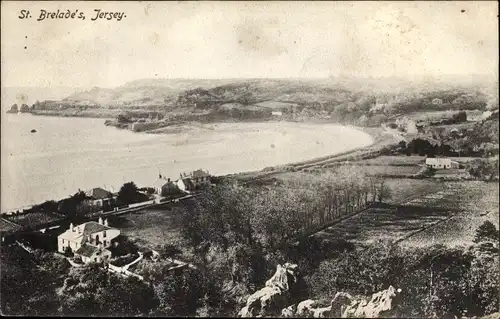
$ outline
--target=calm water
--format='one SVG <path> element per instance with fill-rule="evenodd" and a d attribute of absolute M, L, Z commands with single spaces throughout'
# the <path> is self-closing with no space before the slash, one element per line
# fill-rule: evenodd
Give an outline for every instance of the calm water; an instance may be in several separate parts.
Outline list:
<path fill-rule="evenodd" d="M 274 123 L 246 123 L 209 125 L 184 131 L 180 133 L 159 135 L 139 134 L 104 126 L 104 119 L 62 118 L 3 113 L 2 117 L 1 152 L 1 211 L 41 202 L 48 199 L 58 200 L 76 192 L 79 188 L 104 187 L 117 191 L 124 182 L 133 181 L 139 186 L 151 185 L 156 179 L 159 171 L 172 178 L 177 178 L 181 172 L 202 168 L 216 174 L 224 174 L 261 169 L 269 166 L 293 162 L 341 152 L 372 143 L 371 136 L 350 128 L 334 125 L 312 125 L 280 122 Z M 29 133 L 35 128 L 38 133 Z"/>

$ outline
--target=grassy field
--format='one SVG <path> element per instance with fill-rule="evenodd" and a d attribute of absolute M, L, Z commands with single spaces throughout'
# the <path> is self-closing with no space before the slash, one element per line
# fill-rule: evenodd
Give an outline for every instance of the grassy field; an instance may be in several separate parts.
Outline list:
<path fill-rule="evenodd" d="M 163 245 L 168 244 L 177 245 L 180 249 L 183 245 L 182 240 L 179 230 L 180 217 L 176 208 L 152 209 L 147 209 L 120 216 L 113 220 L 112 225 L 120 229 L 122 234 L 136 241 L 140 245 L 154 249 L 157 249 Z"/>
<path fill-rule="evenodd" d="M 413 166 L 422 165 L 425 163 L 426 157 L 424 156 L 380 156 L 375 158 L 367 159 L 356 162 L 357 165 L 378 165 L 399 166 Z"/>
<path fill-rule="evenodd" d="M 424 246 L 438 242 L 449 246 L 464 245 L 471 244 L 474 237 L 475 231 L 483 222 L 489 221 L 499 227 L 499 187 L 498 183 L 473 182 L 455 182 L 450 184 L 460 187 L 460 192 L 439 201 L 438 204 L 445 205 L 454 206 L 458 208 L 460 212 L 445 222 L 436 227 L 424 231 L 401 243 L 407 246 Z"/>
<path fill-rule="evenodd" d="M 380 241 L 395 242 L 401 240 L 414 233 L 433 225 L 438 222 L 442 222 L 453 216 L 462 208 L 461 203 L 456 200 L 463 192 L 463 185 L 458 183 L 443 183 L 430 180 L 416 180 L 394 179 L 385 181 L 391 189 L 393 195 L 386 207 L 370 209 L 324 230 L 314 235 L 324 240 L 337 239 L 344 239 L 358 244 L 365 245 Z"/>

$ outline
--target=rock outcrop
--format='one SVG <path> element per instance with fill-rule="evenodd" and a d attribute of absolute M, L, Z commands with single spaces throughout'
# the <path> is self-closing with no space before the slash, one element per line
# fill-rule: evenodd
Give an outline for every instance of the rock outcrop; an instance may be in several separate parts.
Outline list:
<path fill-rule="evenodd" d="M 356 298 L 346 293 L 342 292 L 337 293 L 331 302 L 330 306 L 326 307 L 320 307 L 316 301 L 310 299 L 300 302 L 297 306 L 296 312 L 292 313 L 292 306 L 283 309 L 282 314 L 283 317 L 298 317 L 321 318 L 377 318 L 390 316 L 391 312 L 394 308 L 394 301 L 401 290 L 396 290 L 392 285 L 389 288 L 374 294 L 369 300 L 362 298 Z"/>
<path fill-rule="evenodd" d="M 373 318 L 386 317 L 391 310 L 392 310 L 394 306 L 393 301 L 398 295 L 401 291 L 401 289 L 396 290 L 392 285 L 388 289 L 381 291 L 377 293 L 373 294 L 370 300 L 352 300 L 342 312 L 342 317 L 345 318 L 353 317 L 360 318 Z"/>
<path fill-rule="evenodd" d="M 343 292 L 337 292 L 329 306 L 321 305 L 316 301 L 311 299 L 305 300 L 295 305 L 293 300 L 297 298 L 297 288 L 300 288 L 297 265 L 286 263 L 284 266 L 278 265 L 275 274 L 266 282 L 265 287 L 257 291 L 247 298 L 246 304 L 237 315 L 241 318 L 260 317 L 277 317 L 279 316 L 287 318 L 299 317 L 320 318 L 372 318 L 389 317 L 394 316 L 395 301 L 402 289 L 396 289 L 392 286 L 379 292 L 375 293 L 368 299 L 364 297 L 354 297 L 347 293 Z"/>
<path fill-rule="evenodd" d="M 266 282 L 265 287 L 257 291 L 248 298 L 247 301 L 246 306 L 242 308 L 238 314 L 238 317 L 249 318 L 247 317 L 266 316 L 279 316 L 281 313 L 281 309 L 286 306 L 290 297 L 290 287 L 297 283 L 297 265 L 288 263 L 287 262 L 284 266 L 278 265 L 275 274 Z"/>

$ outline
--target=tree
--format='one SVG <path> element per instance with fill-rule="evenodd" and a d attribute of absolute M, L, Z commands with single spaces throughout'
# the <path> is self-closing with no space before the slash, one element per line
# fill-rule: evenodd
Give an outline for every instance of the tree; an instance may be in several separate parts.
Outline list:
<path fill-rule="evenodd" d="M 64 250 L 64 255 L 67 257 L 73 257 L 73 255 L 74 255 L 72 250 L 68 245 Z"/>
<path fill-rule="evenodd" d="M 137 187 L 135 183 L 131 181 L 126 183 L 120 188 L 117 199 L 120 203 L 125 204 L 132 204 L 138 202 L 139 199 L 140 201 L 140 194 Z"/>
<path fill-rule="evenodd" d="M 499 238 L 499 231 L 498 231 L 493 223 L 489 221 L 485 221 L 484 223 L 480 225 L 476 231 L 474 242 L 477 243 L 484 241 L 489 241 L 498 242 Z"/>
<path fill-rule="evenodd" d="M 387 199 L 390 199 L 392 195 L 392 192 L 390 188 L 385 184 L 385 180 L 383 179 L 382 179 L 379 186 L 378 195 L 378 202 L 380 203 Z"/>
<path fill-rule="evenodd" d="M 79 211 L 83 211 L 80 206 L 87 199 L 87 195 L 82 191 L 79 191 L 73 195 L 68 198 L 59 201 L 57 209 L 60 213 L 64 214 L 67 216 L 72 216 L 76 215 Z"/>

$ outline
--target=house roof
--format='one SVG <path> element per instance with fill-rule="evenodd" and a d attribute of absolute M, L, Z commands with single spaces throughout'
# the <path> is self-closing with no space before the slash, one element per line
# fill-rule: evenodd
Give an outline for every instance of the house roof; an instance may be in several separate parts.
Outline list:
<path fill-rule="evenodd" d="M 205 177 L 209 177 L 210 175 L 209 173 L 202 171 L 204 170 L 199 169 L 197 170 L 192 172 L 190 176 L 190 177 L 194 178 Z"/>
<path fill-rule="evenodd" d="M 85 194 L 89 197 L 93 199 L 106 199 L 112 197 L 112 193 L 102 188 L 95 188 L 85 191 Z"/>
<path fill-rule="evenodd" d="M 178 185 L 172 181 L 168 181 L 170 182 L 166 182 L 162 187 L 163 188 L 167 188 L 171 189 L 174 188 L 178 188 Z"/>
<path fill-rule="evenodd" d="M 426 164 L 448 164 L 452 162 L 451 159 L 447 158 L 427 158 L 426 160 Z"/>
<path fill-rule="evenodd" d="M 106 230 L 111 229 L 111 227 L 106 226 L 94 221 L 89 221 L 91 222 L 87 222 L 81 225 L 79 225 L 79 227 L 83 227 L 83 232 L 82 230 L 83 235 L 88 235 Z"/>
<path fill-rule="evenodd" d="M 59 237 L 66 240 L 73 242 L 82 243 L 83 241 L 83 234 L 77 232 L 73 232 L 69 229 L 65 231 L 65 232 L 58 236 Z"/>
<path fill-rule="evenodd" d="M 65 239 L 69 241 L 75 242 L 82 243 L 84 238 L 85 237 L 94 233 L 100 232 L 104 230 L 112 229 L 112 227 L 107 226 L 99 224 L 99 223 L 94 221 L 90 221 L 80 225 L 74 226 L 75 229 L 79 227 L 82 229 L 81 233 L 78 233 L 78 231 L 71 231 L 71 229 L 67 230 L 58 237 Z"/>
<path fill-rule="evenodd" d="M 168 184 L 167 180 L 163 179 L 164 178 L 160 178 L 158 179 L 154 182 L 152 186 L 156 188 L 162 188 L 167 182 Z"/>
<path fill-rule="evenodd" d="M 191 179 L 189 178 L 183 178 L 182 180 L 186 188 L 194 187 L 195 186 Z"/>
<path fill-rule="evenodd" d="M 99 249 L 98 247 L 87 244 L 83 244 L 75 253 L 86 257 L 90 257 Z"/>

